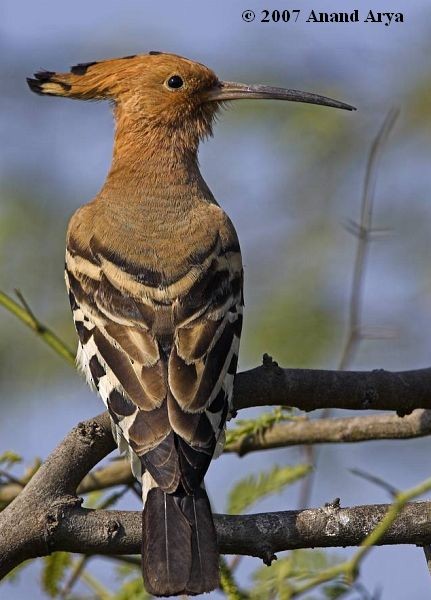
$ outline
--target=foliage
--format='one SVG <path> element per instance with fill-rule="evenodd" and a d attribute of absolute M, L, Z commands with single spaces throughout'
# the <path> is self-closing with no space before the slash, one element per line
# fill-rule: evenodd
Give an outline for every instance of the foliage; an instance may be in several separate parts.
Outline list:
<path fill-rule="evenodd" d="M 84 507 L 90 509 L 95 509 L 100 502 L 102 502 L 103 494 L 104 493 L 100 490 L 97 490 L 90 492 L 86 497 L 83 504 Z"/>
<path fill-rule="evenodd" d="M 227 599 L 228 600 L 248 600 L 248 593 L 246 593 L 239 588 L 237 583 L 234 578 L 233 571 L 227 564 L 224 558 L 220 556 L 220 586 Z"/>
<path fill-rule="evenodd" d="M 309 465 L 297 465 L 283 467 L 275 466 L 269 471 L 262 472 L 257 475 L 251 475 L 239 481 L 230 491 L 228 498 L 227 512 L 231 514 L 238 514 L 242 513 L 258 501 L 272 494 L 281 492 L 286 486 L 291 484 L 300 479 L 309 473 L 311 468 Z"/>
<path fill-rule="evenodd" d="M 15 465 L 22 462 L 22 457 L 14 451 L 8 450 L 0 454 L 0 485 L 9 483 L 10 482 L 20 482 L 8 472 Z M 0 499 L 0 510 L 3 510 L 8 503 Z"/>
<path fill-rule="evenodd" d="M 8 450 L 9 451 L 4 451 L 0 456 L 0 465 L 4 466 L 7 469 L 14 465 L 15 464 L 19 463 L 22 461 L 22 457 L 14 451 Z"/>
<path fill-rule="evenodd" d="M 118 591 L 112 596 L 112 600 L 146 600 L 152 597 L 147 593 L 143 587 L 142 579 L 142 575 L 139 573 L 132 578 L 124 582 Z"/>
<path fill-rule="evenodd" d="M 118 566 L 117 571 L 118 578 L 121 578 L 122 583 L 118 590 L 112 595 L 112 600 L 147 600 L 152 597 L 144 590 L 142 583 L 142 576 L 139 567 L 123 563 Z"/>
<path fill-rule="evenodd" d="M 24 569 L 30 565 L 32 561 L 31 560 L 27 560 L 17 566 L 5 576 L 4 581 L 14 582 L 18 581 L 19 577 Z"/>
<path fill-rule="evenodd" d="M 60 592 L 61 585 L 66 575 L 68 569 L 72 563 L 72 559 L 71 554 L 64 552 L 55 552 L 43 559 L 43 566 L 41 580 L 43 589 L 49 597 L 56 598 Z"/>
<path fill-rule="evenodd" d="M 293 419 L 291 413 L 292 409 L 285 407 L 276 407 L 272 412 L 264 412 L 254 419 L 237 419 L 235 422 L 235 427 L 226 431 L 226 444 L 229 445 L 247 436 L 254 436 L 263 434 L 264 432 L 275 424 L 280 422 Z"/>
<path fill-rule="evenodd" d="M 334 565 L 339 561 L 335 556 L 323 551 L 295 550 L 275 561 L 270 567 L 261 567 L 255 571 L 253 575 L 254 585 L 250 593 L 250 600 L 290 600 L 294 593 L 294 586 L 295 580 L 304 581 L 317 574 L 324 569 Z M 345 583 L 332 582 L 323 592 L 328 600 L 337 598 L 348 589 Z"/>

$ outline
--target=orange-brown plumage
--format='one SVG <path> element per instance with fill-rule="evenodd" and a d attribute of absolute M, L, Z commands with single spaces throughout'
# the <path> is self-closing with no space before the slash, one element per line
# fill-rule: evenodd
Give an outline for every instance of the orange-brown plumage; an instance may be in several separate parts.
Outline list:
<path fill-rule="evenodd" d="M 108 99 L 113 103 L 116 125 L 112 166 L 100 193 L 73 215 L 67 231 L 66 280 L 79 341 L 79 363 L 108 406 L 118 446 L 128 449 L 135 475 L 143 481 L 145 505 L 143 516 L 143 569 L 145 585 L 150 593 L 161 596 L 204 593 L 218 586 L 218 556 L 216 536 L 203 480 L 214 453 L 222 446 L 225 422 L 232 409 L 232 393 L 242 324 L 243 276 L 239 243 L 233 224 L 216 202 L 199 171 L 197 156 L 199 141 L 211 134 L 215 114 L 223 101 L 241 98 L 270 98 L 317 103 L 347 109 L 353 108 L 330 99 L 291 90 L 222 82 L 206 66 L 172 54 L 154 53 L 77 65 L 68 73 L 39 72 L 28 84 L 35 93 L 88 100 Z"/>

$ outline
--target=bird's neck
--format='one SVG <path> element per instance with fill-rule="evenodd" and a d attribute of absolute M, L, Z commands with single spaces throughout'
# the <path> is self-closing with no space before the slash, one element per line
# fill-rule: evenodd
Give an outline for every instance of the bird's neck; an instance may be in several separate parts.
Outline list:
<path fill-rule="evenodd" d="M 191 196 L 199 196 L 211 202 L 215 201 L 199 170 L 197 155 L 199 141 L 198 136 L 179 130 L 170 129 L 166 126 L 141 119 L 128 117 L 129 118 L 117 118 L 112 164 L 105 183 L 100 195 L 106 199 L 143 202 L 146 198 L 172 201 L 183 198 L 185 202 Z"/>

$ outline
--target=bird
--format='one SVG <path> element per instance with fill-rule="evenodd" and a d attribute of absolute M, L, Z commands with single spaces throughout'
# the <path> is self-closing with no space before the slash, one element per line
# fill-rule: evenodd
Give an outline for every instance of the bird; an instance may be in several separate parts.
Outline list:
<path fill-rule="evenodd" d="M 222 451 L 226 421 L 233 415 L 233 383 L 236 372 L 243 314 L 243 268 L 238 237 L 232 222 L 215 199 L 199 170 L 198 149 L 200 142 L 211 135 L 217 113 L 228 102 L 239 99 L 272 99 L 309 103 L 354 111 L 351 105 L 308 92 L 256 84 L 250 85 L 220 80 L 212 70 L 202 64 L 171 53 L 152 51 L 148 53 L 77 64 L 65 73 L 41 70 L 26 80 L 31 90 L 40 95 L 85 100 L 108 100 L 113 106 L 115 133 L 111 168 L 99 193 L 74 213 L 67 228 L 65 279 L 78 339 L 77 363 L 91 386 L 97 390 L 109 412 L 114 437 L 120 450 L 129 454 L 134 476 L 142 483 L 142 568 L 145 589 L 154 596 L 198 595 L 219 587 L 219 556 L 216 531 L 203 479 L 212 459 Z"/>

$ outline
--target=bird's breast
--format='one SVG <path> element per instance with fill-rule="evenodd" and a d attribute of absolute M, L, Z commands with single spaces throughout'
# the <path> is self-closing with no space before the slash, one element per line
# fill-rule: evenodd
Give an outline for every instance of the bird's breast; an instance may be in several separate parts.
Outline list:
<path fill-rule="evenodd" d="M 211 267 L 222 251 L 222 241 L 220 234 L 223 211 L 217 206 L 202 202 L 185 210 L 174 203 L 158 207 L 153 203 L 148 206 L 114 208 L 108 205 L 92 207 L 91 219 L 87 215 L 91 205 L 87 205 L 75 214 L 69 226 L 68 245 L 70 249 L 77 248 L 79 255 L 89 251 L 101 266 L 106 277 L 119 289 L 126 289 L 133 295 L 148 294 L 155 302 L 170 303 L 186 294 L 192 287 Z"/>

